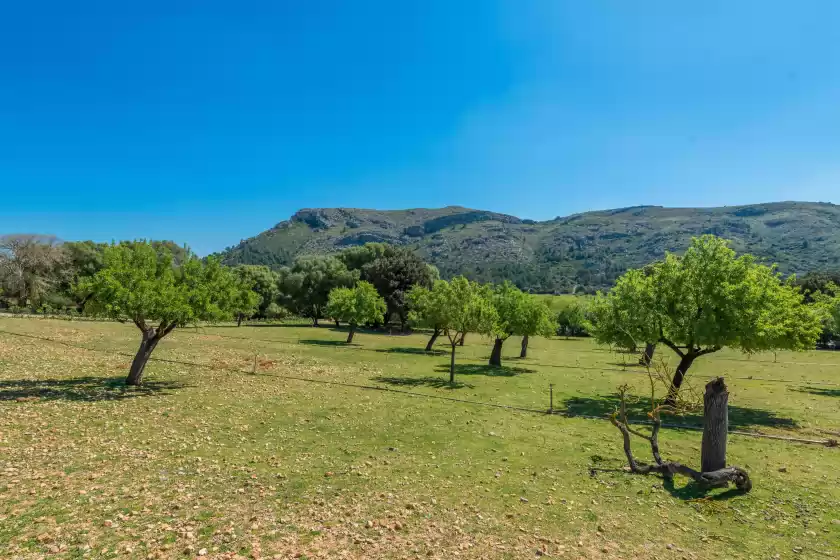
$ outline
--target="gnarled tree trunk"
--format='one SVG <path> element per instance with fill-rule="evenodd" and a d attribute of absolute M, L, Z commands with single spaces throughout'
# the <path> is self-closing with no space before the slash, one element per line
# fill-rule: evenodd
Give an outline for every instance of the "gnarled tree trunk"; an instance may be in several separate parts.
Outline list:
<path fill-rule="evenodd" d="M 704 397 L 704 426 L 701 449 L 701 471 L 706 472 L 716 471 L 722 469 L 726 466 L 726 458 L 728 427 L 728 392 L 723 378 L 719 377 L 711 381 L 706 385 Z"/>
<path fill-rule="evenodd" d="M 428 342 L 426 346 L 425 351 L 428 352 L 432 350 L 435 343 L 440 334 L 440 330 L 436 328 L 435 328 L 431 337 Z"/>
<path fill-rule="evenodd" d="M 664 403 L 669 406 L 675 406 L 678 394 L 686 373 L 698 355 L 692 352 L 683 355 L 678 365 L 666 398 Z"/>
<path fill-rule="evenodd" d="M 656 347 L 656 343 L 647 343 L 643 354 L 639 361 L 639 365 L 649 366 L 651 365 L 653 357 Z"/>
<path fill-rule="evenodd" d="M 125 381 L 126 385 L 137 386 L 141 385 L 145 367 L 153 351 L 161 338 L 153 329 L 143 331 L 143 338 L 139 349 L 133 360 L 129 373 Z"/>
<path fill-rule="evenodd" d="M 489 361 L 489 365 L 499 367 L 501 366 L 501 356 L 504 339 L 497 337 L 495 340 L 492 352 Z"/>
<path fill-rule="evenodd" d="M 528 335 L 524 335 L 522 339 L 521 346 L 520 358 L 525 358 L 527 357 L 527 353 L 529 341 L 529 337 Z"/>
<path fill-rule="evenodd" d="M 356 326 L 355 324 L 351 324 L 349 325 L 349 329 L 348 336 L 346 342 L 347 344 L 352 343 L 353 338 L 356 330 Z"/>

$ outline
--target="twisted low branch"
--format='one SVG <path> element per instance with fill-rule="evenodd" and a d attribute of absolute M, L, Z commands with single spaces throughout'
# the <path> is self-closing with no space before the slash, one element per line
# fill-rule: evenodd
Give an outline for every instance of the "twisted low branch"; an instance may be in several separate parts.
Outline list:
<path fill-rule="evenodd" d="M 698 484 L 705 488 L 724 487 L 730 482 L 734 483 L 737 489 L 745 493 L 751 490 L 752 484 L 747 472 L 739 467 L 731 466 L 719 470 L 708 472 L 700 472 L 677 462 L 664 462 L 661 457 L 658 442 L 658 436 L 661 425 L 660 412 L 672 412 L 669 406 L 654 407 L 649 414 L 653 424 L 650 436 L 629 427 L 626 415 L 626 386 L 619 388 L 620 402 L 620 409 L 613 414 L 610 418 L 611 423 L 622 433 L 624 450 L 631 472 L 638 474 L 658 473 L 667 479 L 672 479 L 675 474 L 680 474 L 691 478 Z M 649 441 L 654 459 L 656 464 L 649 464 L 641 465 L 634 458 L 631 447 L 631 433 Z"/>

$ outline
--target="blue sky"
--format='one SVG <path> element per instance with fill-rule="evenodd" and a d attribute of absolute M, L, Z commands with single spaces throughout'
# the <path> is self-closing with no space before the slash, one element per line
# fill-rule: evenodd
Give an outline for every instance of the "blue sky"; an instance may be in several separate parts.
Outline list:
<path fill-rule="evenodd" d="M 659 1 L 467 0 L 222 2 L 218 1 L 73 2 L 29 0 L 6 5 L 0 23 L 0 232 L 52 233 L 66 239 L 164 238 L 187 243 L 202 254 L 230 246 L 279 222 L 301 207 L 435 207 L 455 204 L 541 219 L 587 210 L 643 204 L 716 206 L 776 200 L 840 201 L 840 3 L 833 1 Z"/>

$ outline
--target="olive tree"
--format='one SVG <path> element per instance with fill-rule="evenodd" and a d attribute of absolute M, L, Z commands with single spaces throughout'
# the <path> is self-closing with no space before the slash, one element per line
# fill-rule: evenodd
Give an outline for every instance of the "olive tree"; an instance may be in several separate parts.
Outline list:
<path fill-rule="evenodd" d="M 84 281 L 83 289 L 92 295 L 85 307 L 92 312 L 119 320 L 131 320 L 142 333 L 141 344 L 131 365 L 126 384 L 136 386 L 141 384 L 145 367 L 153 351 L 160 341 L 177 327 L 204 321 L 229 320 L 242 296 L 243 285 L 237 282 L 230 270 L 211 257 L 204 262 L 192 256 L 188 257 L 179 265 L 174 263 L 172 255 L 168 250 L 153 247 L 149 242 L 138 241 L 106 248 L 103 257 L 103 268 L 92 277 Z"/>
<path fill-rule="evenodd" d="M 674 406 L 686 373 L 697 358 L 729 346 L 747 353 L 780 349 L 799 350 L 813 347 L 821 329 L 819 312 L 804 304 L 802 295 L 792 282 L 783 282 L 774 268 L 757 263 L 752 255 L 736 256 L 727 241 L 711 235 L 695 238 L 684 255 L 667 254 L 665 259 L 644 270 L 631 270 L 619 278 L 614 288 L 606 295 L 598 294 L 590 307 L 593 334 L 598 341 L 628 348 L 639 343 L 662 343 L 678 355 L 679 361 L 669 388 L 666 404 Z"/>
<path fill-rule="evenodd" d="M 247 318 L 256 315 L 262 318 L 268 318 L 268 308 L 278 298 L 279 292 L 278 283 L 280 279 L 279 275 L 264 265 L 244 265 L 234 266 L 233 272 L 244 285 L 249 285 L 251 289 L 257 296 L 256 304 L 250 308 L 246 307 L 245 311 L 237 314 L 237 324 L 240 325 L 243 318 Z"/>
<path fill-rule="evenodd" d="M 550 316 L 551 314 L 547 306 L 536 298 L 525 293 L 509 282 L 504 282 L 493 290 L 490 300 L 498 315 L 494 344 L 489 361 L 490 366 L 501 366 L 501 359 L 503 344 L 511 335 L 523 336 L 522 350 L 520 356 L 524 358 L 527 354 L 528 337 L 538 335 L 550 336 L 557 328 Z"/>
<path fill-rule="evenodd" d="M 358 325 L 378 321 L 384 313 L 386 308 L 385 300 L 380 296 L 373 285 L 365 281 L 359 281 L 354 288 L 335 288 L 330 292 L 326 311 L 327 315 L 335 319 L 348 323 L 349 330 L 346 342 L 351 343 Z"/>

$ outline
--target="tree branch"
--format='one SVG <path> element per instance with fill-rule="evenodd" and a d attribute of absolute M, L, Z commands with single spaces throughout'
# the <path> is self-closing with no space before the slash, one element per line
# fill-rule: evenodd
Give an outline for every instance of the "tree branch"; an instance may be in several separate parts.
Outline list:
<path fill-rule="evenodd" d="M 669 340 L 661 336 L 659 341 L 667 346 L 675 352 L 681 358 L 685 357 L 685 353 L 682 352 L 679 347 Z"/>
<path fill-rule="evenodd" d="M 719 351 L 722 347 L 717 345 L 715 346 L 703 349 L 700 349 L 697 353 L 698 357 L 699 356 Z"/>

